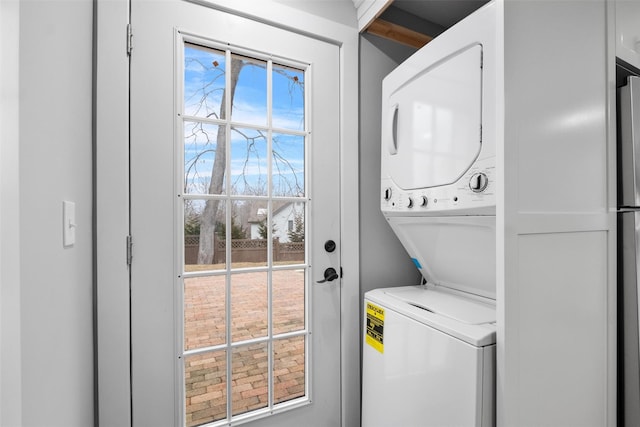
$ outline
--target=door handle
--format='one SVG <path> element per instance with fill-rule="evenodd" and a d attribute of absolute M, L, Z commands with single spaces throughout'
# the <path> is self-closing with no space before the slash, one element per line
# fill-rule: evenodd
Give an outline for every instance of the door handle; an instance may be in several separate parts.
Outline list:
<path fill-rule="evenodd" d="M 319 283 L 323 283 L 332 281 L 339 278 L 339 276 L 334 268 L 330 267 L 324 271 L 324 279 L 316 282 Z"/>
<path fill-rule="evenodd" d="M 387 114 L 389 114 L 389 120 L 388 124 L 389 128 L 387 134 L 388 141 L 387 142 L 387 148 L 390 155 L 396 155 L 398 150 L 398 144 L 397 137 L 398 139 L 397 130 L 399 108 L 399 104 L 393 104 L 391 111 Z"/>

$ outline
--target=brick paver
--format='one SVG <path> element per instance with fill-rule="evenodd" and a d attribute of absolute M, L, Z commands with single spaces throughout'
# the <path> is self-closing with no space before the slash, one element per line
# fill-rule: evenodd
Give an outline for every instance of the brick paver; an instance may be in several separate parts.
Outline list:
<path fill-rule="evenodd" d="M 187 350 L 222 344 L 226 338 L 225 311 L 225 276 L 211 276 L 185 279 L 184 303 L 185 311 L 185 346 Z M 224 351 L 217 351 L 185 358 L 186 426 L 195 426 L 226 418 L 226 356 Z M 231 326 L 232 342 L 267 336 L 267 273 L 244 273 L 231 276 Z M 268 352 L 266 343 L 236 347 L 232 354 L 232 411 L 234 415 L 268 406 Z M 304 275 L 301 270 L 273 271 L 272 307 L 273 308 L 273 335 L 304 329 Z M 304 357 L 304 337 L 274 340 L 274 402 L 278 403 L 302 396 L 305 392 Z"/>

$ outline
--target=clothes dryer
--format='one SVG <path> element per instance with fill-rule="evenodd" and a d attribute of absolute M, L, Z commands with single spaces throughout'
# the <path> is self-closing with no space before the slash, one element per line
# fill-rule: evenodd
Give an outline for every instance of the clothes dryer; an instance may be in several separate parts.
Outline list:
<path fill-rule="evenodd" d="M 384 78 L 382 95 L 381 164 L 381 211 L 419 270 L 428 282 L 495 299 L 496 221 L 496 196 L 497 192 L 496 147 L 500 136 L 496 108 L 497 81 L 500 58 L 497 36 L 499 27 L 497 5 L 491 1 L 437 37 L 401 64 Z"/>
<path fill-rule="evenodd" d="M 387 216 L 495 215 L 496 191 L 496 142 L 500 135 L 496 108 L 497 102 L 498 69 L 501 61 L 496 40 L 496 4 L 489 3 L 441 34 L 401 64 L 383 79 L 382 88 L 381 145 L 381 210 Z"/>

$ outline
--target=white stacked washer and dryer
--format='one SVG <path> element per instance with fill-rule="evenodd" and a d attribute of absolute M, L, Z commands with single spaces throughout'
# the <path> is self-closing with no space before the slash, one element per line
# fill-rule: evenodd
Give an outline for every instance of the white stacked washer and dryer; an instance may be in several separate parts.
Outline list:
<path fill-rule="evenodd" d="M 495 92 L 499 59 L 496 42 L 496 6 L 488 3 L 422 48 L 386 77 L 383 82 L 381 189 L 381 209 L 387 220 L 422 274 L 424 285 L 378 289 L 366 293 L 364 305 L 363 384 L 362 426 L 366 427 L 383 426 L 423 427 L 470 426 L 485 427 L 495 425 L 496 289 L 496 150 L 497 131 Z"/>

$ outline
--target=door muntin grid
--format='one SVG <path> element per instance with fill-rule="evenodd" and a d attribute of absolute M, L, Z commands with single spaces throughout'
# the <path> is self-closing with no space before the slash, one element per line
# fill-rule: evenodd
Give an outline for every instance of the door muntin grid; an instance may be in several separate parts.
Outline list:
<path fill-rule="evenodd" d="M 184 244 L 178 254 L 182 274 L 178 279 L 179 297 L 178 318 L 183 320 L 178 342 L 179 384 L 184 425 L 227 424 L 234 420 L 248 419 L 309 402 L 309 323 L 308 232 L 309 228 L 308 147 L 310 138 L 305 81 L 309 74 L 309 65 L 182 35 L 178 44 L 179 80 L 177 98 L 179 178 L 177 200 L 178 208 L 177 235 Z"/>

